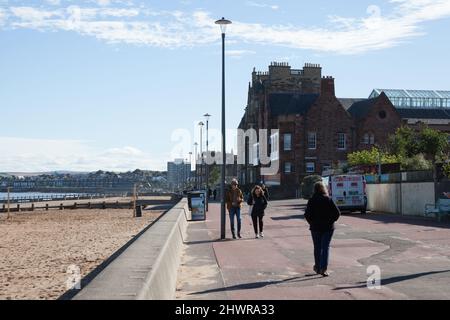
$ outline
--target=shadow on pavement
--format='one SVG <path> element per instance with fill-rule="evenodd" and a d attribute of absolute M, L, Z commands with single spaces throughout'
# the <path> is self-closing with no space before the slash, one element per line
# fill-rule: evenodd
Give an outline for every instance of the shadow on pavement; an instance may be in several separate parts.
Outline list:
<path fill-rule="evenodd" d="M 450 272 L 450 270 L 443 270 L 441 271 L 434 271 L 419 273 L 401 276 L 397 276 L 385 279 L 381 279 L 381 285 L 387 285 L 395 283 L 414 279 L 430 275 L 444 273 Z M 358 282 L 358 285 L 352 286 L 334 288 L 333 290 L 342 290 L 349 289 L 364 288 L 368 285 L 367 284 L 366 282 Z"/>
<path fill-rule="evenodd" d="M 324 278 L 320 275 L 314 274 L 307 274 L 307 275 L 289 278 L 287 279 L 275 281 L 270 281 L 258 282 L 239 284 L 237 285 L 220 288 L 211 289 L 203 291 L 190 293 L 189 295 L 194 295 L 207 294 L 225 291 L 248 290 L 253 289 L 257 289 L 265 287 L 270 285 L 274 285 L 291 282 L 298 282 L 317 279 Z"/>
<path fill-rule="evenodd" d="M 271 219 L 276 221 L 285 220 L 298 219 L 305 220 L 304 215 L 291 215 L 287 216 L 283 216 L 275 217 L 271 217 Z"/>
<path fill-rule="evenodd" d="M 380 213 L 376 212 L 372 213 L 368 213 L 363 215 L 361 214 L 345 215 L 351 217 L 361 219 L 375 221 L 386 224 L 393 223 L 411 224 L 412 225 L 424 226 L 440 228 L 445 228 L 450 229 L 450 223 L 445 221 L 439 222 L 435 220 L 430 220 L 429 218 L 421 217 L 411 217 L 386 213 Z"/>
<path fill-rule="evenodd" d="M 206 240 L 188 241 L 182 242 L 186 245 L 195 245 L 200 244 L 215 243 L 237 241 L 243 241 L 256 240 L 253 238 L 248 238 L 234 239 L 230 239 L 226 238 L 228 239 L 218 239 Z"/>

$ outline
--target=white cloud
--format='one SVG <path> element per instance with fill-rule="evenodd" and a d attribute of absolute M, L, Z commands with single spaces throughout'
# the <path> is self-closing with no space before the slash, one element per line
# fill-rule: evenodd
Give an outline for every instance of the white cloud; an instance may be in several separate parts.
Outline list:
<path fill-rule="evenodd" d="M 59 5 L 61 4 L 61 0 L 46 0 L 47 3 L 51 5 L 56 5 L 54 6 Z"/>
<path fill-rule="evenodd" d="M 121 171 L 133 170 L 138 168 L 143 169 L 148 169 L 165 170 L 165 163 L 168 158 L 166 154 L 155 156 L 131 146 L 101 150 L 91 147 L 88 142 L 75 140 L 61 140 L 31 139 L 8 137 L 0 137 L 0 150 L 8 150 L 8 153 L 0 153 L 0 172 L 41 172 L 59 170 L 90 171 L 102 170 Z"/>
<path fill-rule="evenodd" d="M 91 36 L 109 43 L 121 43 L 171 48 L 196 46 L 217 43 L 219 36 L 219 32 L 210 13 L 200 10 L 188 13 L 179 11 L 155 11 L 143 5 L 136 6 L 129 2 L 109 0 L 105 1 L 91 0 L 99 6 L 89 8 L 72 6 L 48 9 L 41 7 L 10 7 L 4 13 L 0 13 L 0 22 L 7 14 L 5 28 L 25 28 L 46 31 L 74 31 L 86 36 Z M 390 0 L 395 9 L 384 15 L 378 6 L 369 6 L 364 17 L 352 17 L 330 16 L 328 20 L 311 27 L 287 24 L 281 25 L 274 25 L 236 21 L 230 26 L 228 34 L 229 42 L 285 46 L 296 49 L 307 49 L 319 52 L 329 52 L 341 54 L 363 53 L 368 51 L 392 47 L 405 41 L 424 34 L 423 23 L 428 21 L 450 18 L 450 0 Z M 261 6 L 270 6 L 262 3 L 248 1 L 246 5 Z"/>
<path fill-rule="evenodd" d="M 246 1 L 245 3 L 247 6 L 263 8 L 269 8 L 273 10 L 278 10 L 279 8 L 279 6 L 277 5 L 273 5 L 264 3 L 260 3 L 252 1 Z"/>
<path fill-rule="evenodd" d="M 255 51 L 247 50 L 226 50 L 226 55 L 235 58 L 240 58 L 246 55 L 252 55 L 257 53 Z"/>
<path fill-rule="evenodd" d="M 7 17 L 6 16 L 6 12 L 2 9 L 0 7 L 0 26 L 2 26 L 4 24 Z"/>

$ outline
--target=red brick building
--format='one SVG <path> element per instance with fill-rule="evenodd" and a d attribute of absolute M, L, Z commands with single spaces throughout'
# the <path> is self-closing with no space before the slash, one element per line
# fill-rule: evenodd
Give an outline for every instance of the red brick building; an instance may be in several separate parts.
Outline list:
<path fill-rule="evenodd" d="M 245 146 L 238 150 L 238 155 L 245 151 L 246 156 L 245 163 L 238 166 L 238 177 L 242 185 L 263 182 L 270 186 L 273 195 L 280 197 L 294 197 L 298 195 L 301 181 L 305 175 L 320 174 L 327 169 L 340 168 L 346 165 L 348 153 L 358 150 L 370 148 L 374 145 L 381 146 L 386 145 L 388 136 L 403 124 L 407 124 L 409 119 L 402 116 L 402 111 L 393 105 L 387 95 L 382 92 L 369 99 L 338 99 L 335 94 L 334 77 L 322 77 L 321 66 L 314 64 L 305 64 L 303 69 L 292 69 L 287 63 L 271 63 L 268 72 L 257 72 L 253 70 L 252 81 L 249 85 L 248 101 L 245 113 L 239 125 L 239 129 L 278 129 L 278 135 L 274 135 L 267 143 L 273 142 L 274 138 L 278 140 L 279 152 L 273 160 L 278 162 L 279 166 L 278 174 L 261 176 L 261 167 L 256 161 L 250 158 L 249 154 L 258 148 L 246 141 Z M 431 112 L 422 110 L 422 116 Z M 449 121 L 443 126 L 450 129 Z"/>

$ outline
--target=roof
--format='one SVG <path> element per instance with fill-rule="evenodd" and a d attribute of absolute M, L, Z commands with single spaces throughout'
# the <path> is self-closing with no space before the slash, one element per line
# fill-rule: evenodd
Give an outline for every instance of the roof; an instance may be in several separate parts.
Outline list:
<path fill-rule="evenodd" d="M 354 103 L 359 102 L 363 100 L 367 100 L 364 98 L 338 98 L 339 101 L 343 107 L 347 110 L 351 107 Z"/>
<path fill-rule="evenodd" d="M 269 105 L 271 113 L 274 116 L 292 114 L 305 114 L 314 103 L 320 95 L 316 94 L 308 94 L 286 93 L 273 93 L 269 95 Z"/>
<path fill-rule="evenodd" d="M 401 118 L 412 119 L 450 119 L 450 108 L 427 109 L 409 108 L 398 108 L 397 111 L 400 114 Z"/>
<path fill-rule="evenodd" d="M 373 98 L 371 99 L 367 99 L 363 100 L 353 103 L 347 111 L 351 114 L 351 116 L 358 119 L 361 118 L 365 117 L 368 113 L 377 100 L 379 98 Z"/>
<path fill-rule="evenodd" d="M 374 89 L 368 98 L 374 98 L 379 96 L 383 91 L 391 101 L 396 108 L 450 108 L 450 91 L 438 90 L 415 90 L 393 89 Z"/>

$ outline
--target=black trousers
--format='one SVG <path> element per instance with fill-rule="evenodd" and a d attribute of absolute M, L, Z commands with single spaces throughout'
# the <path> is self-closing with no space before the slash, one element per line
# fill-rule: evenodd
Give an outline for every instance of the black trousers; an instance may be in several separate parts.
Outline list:
<path fill-rule="evenodd" d="M 255 234 L 258 234 L 258 222 L 259 224 L 259 232 L 263 232 L 263 215 L 254 215 L 252 214 L 253 227 L 254 227 Z"/>

